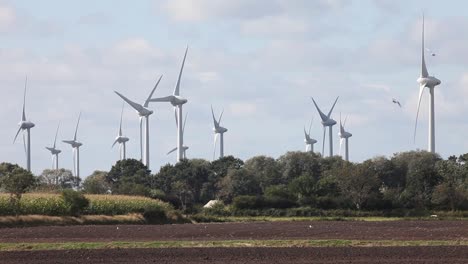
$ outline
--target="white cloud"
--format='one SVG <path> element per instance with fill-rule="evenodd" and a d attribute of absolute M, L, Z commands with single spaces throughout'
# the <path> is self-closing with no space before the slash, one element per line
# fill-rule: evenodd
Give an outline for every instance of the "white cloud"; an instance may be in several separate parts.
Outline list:
<path fill-rule="evenodd" d="M 0 6 L 0 32 L 3 32 L 12 30 L 12 27 L 14 27 L 17 19 L 15 11 L 11 8 L 6 6 Z"/>

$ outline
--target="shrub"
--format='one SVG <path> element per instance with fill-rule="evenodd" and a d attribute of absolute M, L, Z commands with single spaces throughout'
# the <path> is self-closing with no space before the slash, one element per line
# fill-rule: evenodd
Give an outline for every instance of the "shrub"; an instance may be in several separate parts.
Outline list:
<path fill-rule="evenodd" d="M 83 210 L 89 205 L 89 200 L 80 192 L 75 191 L 71 189 L 64 189 L 61 194 L 62 198 L 67 206 L 68 212 L 71 215 L 76 216 L 80 215 Z"/>
<path fill-rule="evenodd" d="M 264 204 L 262 197 L 243 195 L 242 196 L 238 196 L 233 199 L 233 203 L 232 204 L 235 209 L 255 209 L 262 208 Z"/>
<path fill-rule="evenodd" d="M 149 206 L 144 209 L 143 216 L 146 222 L 152 224 L 163 224 L 168 222 L 168 221 L 165 210 L 162 207 L 158 206 Z"/>

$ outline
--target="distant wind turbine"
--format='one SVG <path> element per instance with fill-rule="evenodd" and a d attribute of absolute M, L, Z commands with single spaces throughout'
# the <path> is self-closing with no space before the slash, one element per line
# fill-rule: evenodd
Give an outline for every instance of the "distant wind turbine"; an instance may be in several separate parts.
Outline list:
<path fill-rule="evenodd" d="M 59 168 L 58 162 L 59 158 L 59 154 L 61 153 L 61 150 L 57 149 L 56 146 L 56 142 L 59 129 L 60 125 L 60 123 L 59 123 L 57 128 L 54 140 L 54 142 L 52 147 L 46 147 L 46 149 L 50 151 L 52 156 L 52 160 L 53 166 L 52 164 L 53 169 L 58 170 Z"/>
<path fill-rule="evenodd" d="M 149 140 L 149 116 L 154 112 L 148 109 L 149 102 L 161 79 L 163 75 L 161 75 L 150 94 L 146 100 L 143 105 L 137 103 L 131 100 L 119 93 L 120 92 L 114 91 L 119 96 L 133 108 L 134 108 L 139 116 L 140 122 L 140 148 L 141 160 L 143 164 L 147 166 L 148 170 L 150 167 Z M 145 120 L 145 136 L 144 134 L 145 141 L 143 145 L 143 129 L 142 125 L 143 121 L 143 117 Z"/>
<path fill-rule="evenodd" d="M 322 121 L 321 122 L 323 126 L 323 139 L 322 152 L 322 156 L 324 156 L 325 141 L 326 127 L 329 127 L 329 153 L 331 158 L 333 155 L 333 135 L 332 128 L 337 122 L 331 118 L 331 115 L 334 108 L 337 102 L 339 97 L 337 97 L 333 105 L 328 114 L 329 115 L 325 115 L 320 109 L 313 98 L 312 99 L 313 102 L 317 110 L 318 111 Z"/>
<path fill-rule="evenodd" d="M 305 137 L 304 141 L 306 145 L 306 152 L 310 152 L 313 153 L 314 151 L 314 144 L 318 141 L 310 137 L 311 133 L 311 128 L 313 123 L 313 119 L 312 119 L 310 124 L 308 132 L 307 133 L 305 126 L 304 129 L 304 133 Z"/>
<path fill-rule="evenodd" d="M 224 110 L 221 113 L 218 120 L 216 120 L 213 109 L 212 105 L 211 107 L 212 115 L 214 125 L 213 130 L 215 134 L 214 143 L 213 160 L 215 159 L 216 149 L 217 139 L 219 134 L 220 140 L 220 156 L 218 157 L 223 158 L 224 156 L 224 133 L 228 131 L 229 130 L 221 126 L 220 125 L 221 121 Z"/>
<path fill-rule="evenodd" d="M 434 153 L 435 151 L 435 121 L 434 90 L 435 86 L 440 85 L 441 81 L 434 77 L 429 75 L 426 65 L 425 61 L 425 57 L 424 50 L 425 52 L 424 43 L 424 16 L 423 14 L 422 25 L 422 51 L 421 74 L 417 81 L 420 85 L 419 95 L 417 109 L 415 125 L 414 134 L 414 142 L 416 137 L 417 124 L 420 106 L 423 93 L 426 87 L 428 88 L 430 93 L 429 121 L 429 142 L 428 151 Z"/>
<path fill-rule="evenodd" d="M 187 159 L 186 152 L 189 148 L 189 147 L 184 145 L 182 148 L 183 155 L 182 157 L 183 159 Z M 184 135 L 186 122 L 187 120 L 188 112 L 185 116 L 184 123 L 183 121 L 182 135 Z M 171 154 L 172 153 L 178 149 L 178 147 L 176 147 L 174 148 L 167 153 L 167 155 Z M 177 122 L 176 122 L 177 124 L 179 123 Z"/>
<path fill-rule="evenodd" d="M 188 49 L 187 46 L 184 56 L 181 67 L 176 85 L 174 90 L 173 95 L 168 96 L 159 98 L 155 98 L 150 100 L 152 102 L 168 102 L 172 104 L 174 108 L 177 126 L 177 161 L 180 161 L 183 157 L 183 134 L 182 129 L 183 125 L 182 124 L 183 104 L 187 103 L 187 99 L 180 96 L 180 84 Z"/>
<path fill-rule="evenodd" d="M 119 143 L 119 148 L 120 160 L 125 160 L 126 158 L 126 142 L 128 142 L 130 138 L 123 136 L 122 131 L 122 121 L 123 117 L 124 105 L 122 105 L 122 109 L 121 113 L 119 129 L 118 134 L 112 146 L 113 148 L 116 143 Z"/>
<path fill-rule="evenodd" d="M 352 138 L 352 134 L 346 131 L 345 128 L 347 117 L 345 119 L 343 124 L 341 120 L 341 114 L 340 116 L 340 130 L 338 134 L 338 135 L 340 138 L 340 153 L 341 155 L 341 151 L 343 142 L 345 143 L 345 155 L 344 159 L 347 161 L 349 161 L 349 147 L 348 140 L 351 136 Z"/>
<path fill-rule="evenodd" d="M 26 120 L 25 108 L 26 98 L 27 78 L 26 76 L 25 83 L 24 91 L 23 104 L 22 117 L 20 122 L 18 123 L 19 127 L 17 132 L 13 141 L 14 144 L 21 130 L 22 132 L 23 130 L 23 143 L 25 151 L 26 157 L 26 166 L 28 171 L 31 171 L 31 148 L 30 129 L 32 128 L 36 125 L 35 124 L 31 122 Z M 24 131 L 26 131 L 27 136 L 25 137 L 28 139 L 25 139 Z"/>
<path fill-rule="evenodd" d="M 70 144 L 73 149 L 74 173 L 74 174 L 76 177 L 80 177 L 80 161 L 79 148 L 83 145 L 82 143 L 77 141 L 77 133 L 80 121 L 81 116 L 81 112 L 80 112 L 76 126 L 73 140 L 63 140 L 64 143 L 69 144 Z"/>

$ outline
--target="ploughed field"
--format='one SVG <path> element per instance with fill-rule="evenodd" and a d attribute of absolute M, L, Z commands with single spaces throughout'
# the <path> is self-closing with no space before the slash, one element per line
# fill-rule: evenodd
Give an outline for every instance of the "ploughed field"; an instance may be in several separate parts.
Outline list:
<path fill-rule="evenodd" d="M 258 264 L 267 263 L 458 263 L 468 263 L 468 221 L 413 221 L 388 221 L 376 222 L 354 221 L 306 221 L 223 223 L 167 225 L 53 226 L 47 227 L 0 228 L 0 263 L 58 263 L 254 263 Z M 336 241 L 331 243 L 320 244 L 320 241 Z M 59 246 L 63 245 L 73 245 L 69 248 Z M 9 246 L 14 246 L 13 251 L 9 251 Z M 47 245 L 37 249 L 36 245 Z M 277 245 L 275 241 L 284 241 Z M 49 250 L 49 244 L 51 248 L 60 250 Z M 81 244 L 86 246 L 72 247 Z"/>

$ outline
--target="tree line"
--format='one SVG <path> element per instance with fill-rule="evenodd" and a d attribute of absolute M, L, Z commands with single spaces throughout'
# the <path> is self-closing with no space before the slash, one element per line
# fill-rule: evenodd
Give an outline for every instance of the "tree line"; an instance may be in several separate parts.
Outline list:
<path fill-rule="evenodd" d="M 104 193 L 142 195 L 167 201 L 187 212 L 193 212 L 211 200 L 219 200 L 226 204 L 231 204 L 240 209 L 286 208 L 307 207 L 327 210 L 331 209 L 376 210 L 411 209 L 438 210 L 468 210 L 468 154 L 443 159 L 438 155 L 423 151 L 412 151 L 394 154 L 391 158 L 377 157 L 358 163 L 347 162 L 338 156 L 324 158 L 314 153 L 296 152 L 289 152 L 276 159 L 265 156 L 256 156 L 245 161 L 229 156 L 211 162 L 200 159 L 183 160 L 174 165 L 168 164 L 162 167 L 159 172 L 153 174 L 139 161 L 132 159 L 118 161 L 108 172 L 96 171 L 82 182 L 66 170 L 45 170 L 37 179 L 30 189 L 47 191 L 69 188 L 81 189 L 85 193 L 100 194 Z M 12 175 L 12 171 L 21 169 L 16 165 L 1 163 L 0 168 L 0 188 L 9 191 L 5 184 Z"/>

